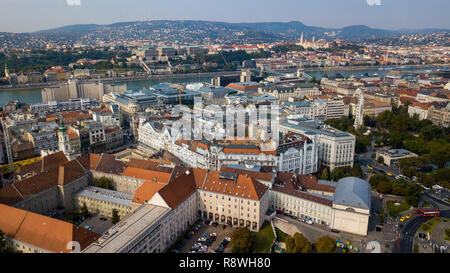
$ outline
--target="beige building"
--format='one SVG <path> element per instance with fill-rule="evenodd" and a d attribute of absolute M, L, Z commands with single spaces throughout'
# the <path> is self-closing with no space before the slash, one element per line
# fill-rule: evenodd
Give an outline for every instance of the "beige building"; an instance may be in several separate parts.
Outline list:
<path fill-rule="evenodd" d="M 268 208 L 270 199 L 268 187 L 249 176 L 225 172 L 207 172 L 204 180 L 198 185 L 199 209 L 199 214 L 204 219 L 214 220 L 219 223 L 227 224 L 235 226 L 244 226 L 253 231 L 258 231 L 264 221 L 265 214 Z"/>
<path fill-rule="evenodd" d="M 74 194 L 74 202 L 76 207 L 81 208 L 85 205 L 89 212 L 95 214 L 106 216 L 112 218 L 112 213 L 115 208 L 120 218 L 121 219 L 131 213 L 131 201 L 133 196 L 131 195 L 115 191 L 91 186 L 89 186 Z"/>
<path fill-rule="evenodd" d="M 376 159 L 383 158 L 383 162 L 388 166 L 398 165 L 399 160 L 406 158 L 417 157 L 418 157 L 418 155 L 407 150 L 403 149 L 391 149 L 389 150 L 380 150 L 376 152 Z"/>

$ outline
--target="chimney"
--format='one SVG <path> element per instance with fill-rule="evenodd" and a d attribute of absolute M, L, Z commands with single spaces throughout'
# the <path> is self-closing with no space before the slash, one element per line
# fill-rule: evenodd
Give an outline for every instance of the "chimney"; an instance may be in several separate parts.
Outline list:
<path fill-rule="evenodd" d="M 65 168 L 64 165 L 60 165 L 59 167 L 58 180 L 58 185 L 63 186 L 64 184 L 64 172 Z"/>

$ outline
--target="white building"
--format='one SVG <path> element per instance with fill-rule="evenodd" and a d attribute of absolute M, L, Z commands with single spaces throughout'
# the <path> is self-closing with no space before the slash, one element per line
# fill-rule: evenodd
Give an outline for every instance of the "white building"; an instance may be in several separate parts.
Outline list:
<path fill-rule="evenodd" d="M 317 172 L 318 164 L 318 140 L 317 135 L 310 139 L 304 136 L 299 135 L 295 134 L 287 134 L 283 136 L 283 142 L 279 145 L 277 150 L 278 164 L 278 170 L 283 172 L 287 172 L 303 174 L 309 174 Z"/>
<path fill-rule="evenodd" d="M 339 168 L 348 166 L 352 167 L 353 165 L 356 137 L 348 133 L 340 131 L 327 125 L 314 120 L 307 120 L 301 119 L 297 121 L 293 120 L 280 123 L 280 131 L 284 133 L 292 132 L 304 135 L 310 138 L 317 136 L 319 149 L 318 153 L 319 167 L 323 166 L 328 167 L 332 170 L 335 168 Z"/>

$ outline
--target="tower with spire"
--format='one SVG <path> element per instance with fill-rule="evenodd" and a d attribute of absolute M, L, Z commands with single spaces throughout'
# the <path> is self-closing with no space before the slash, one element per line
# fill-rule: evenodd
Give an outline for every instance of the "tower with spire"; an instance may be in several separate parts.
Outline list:
<path fill-rule="evenodd" d="M 358 88 L 355 94 L 360 96 L 359 97 L 359 98 L 357 106 L 354 127 L 356 129 L 364 125 L 364 114 L 363 116 L 364 110 L 364 93 L 362 89 Z"/>
<path fill-rule="evenodd" d="M 70 156 L 72 153 L 71 144 L 70 146 L 70 141 L 67 130 L 63 121 L 63 118 L 60 114 L 59 118 L 60 122 L 58 133 L 58 144 L 59 150 L 63 152 L 66 156 Z"/>

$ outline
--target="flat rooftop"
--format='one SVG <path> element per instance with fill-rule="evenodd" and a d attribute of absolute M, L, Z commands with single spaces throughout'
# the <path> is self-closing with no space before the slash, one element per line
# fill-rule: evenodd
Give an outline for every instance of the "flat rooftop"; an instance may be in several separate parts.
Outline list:
<path fill-rule="evenodd" d="M 79 191 L 74 195 L 78 196 L 82 196 L 95 199 L 113 203 L 118 204 L 124 206 L 131 207 L 131 203 L 133 196 L 129 194 L 101 188 L 92 186 L 89 186 Z"/>
<path fill-rule="evenodd" d="M 83 253 L 117 253 L 119 252 L 132 241 L 158 220 L 165 216 L 171 209 L 153 205 L 146 204 L 141 206 L 131 214 L 126 217 L 110 229 L 99 239 L 84 250 Z"/>
<path fill-rule="evenodd" d="M 305 135 L 324 135 L 332 137 L 349 137 L 354 136 L 346 132 L 341 131 L 316 120 L 298 119 L 296 120 L 292 120 L 284 121 L 280 122 L 280 127 L 285 127 L 293 129 L 302 131 Z"/>

